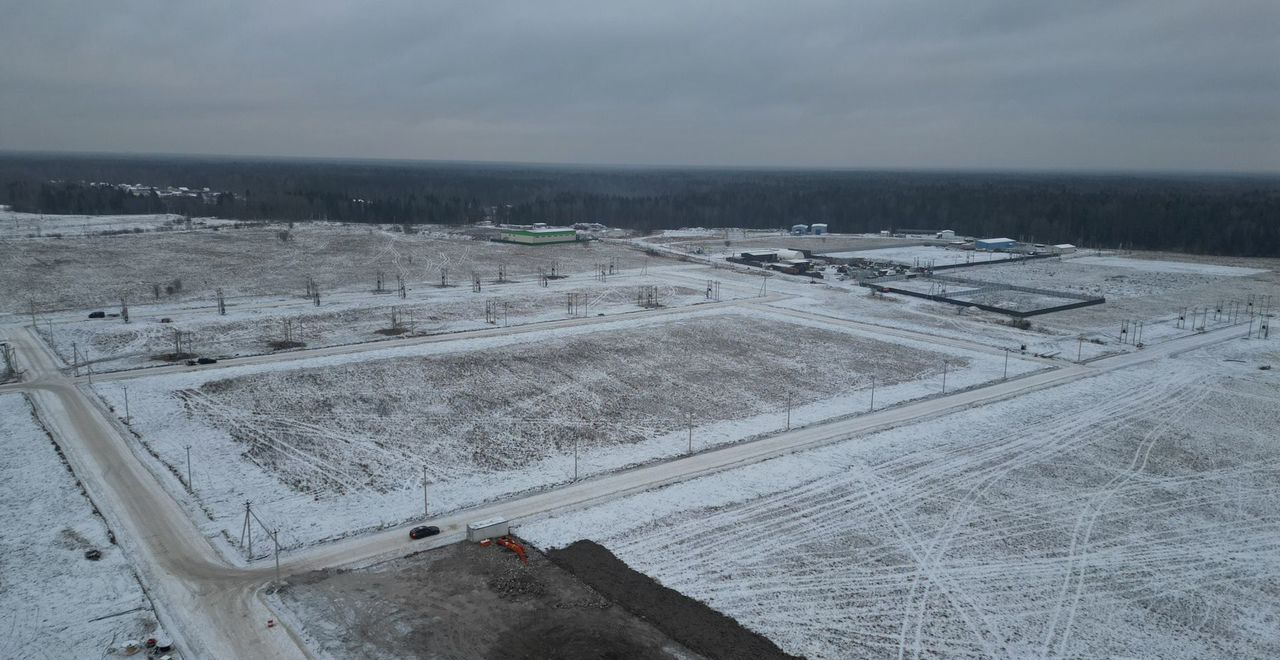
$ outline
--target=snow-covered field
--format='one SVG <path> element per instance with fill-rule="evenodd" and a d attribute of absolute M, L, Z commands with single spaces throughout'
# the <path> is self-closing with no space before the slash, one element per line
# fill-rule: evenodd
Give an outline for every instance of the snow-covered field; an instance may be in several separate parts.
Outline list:
<path fill-rule="evenodd" d="M 813 658 L 884 657 L 1050 657 L 1262 658 L 1280 655 L 1280 447 L 1280 380 L 1260 364 L 1280 365 L 1280 345 L 1273 341 L 1236 341 L 1029 394 L 1012 400 L 685 482 L 520 526 L 518 533 L 544 547 L 560 547 L 582 537 L 600 541 L 631 566 L 767 635 L 787 651 Z"/>
<path fill-rule="evenodd" d="M 58 215 L 25 213 L 0 210 L 0 240 L 10 239 L 52 237 L 56 235 L 69 236 L 88 236 L 104 233 L 138 232 L 162 230 L 179 230 L 187 228 L 181 217 L 173 214 L 111 215 Z M 192 220 L 192 226 L 211 226 L 215 224 L 228 224 L 232 221 L 201 218 Z"/>
<path fill-rule="evenodd" d="M 154 355 L 171 351 L 174 328 L 191 334 L 184 350 L 214 356 L 271 352 L 288 331 L 309 347 L 334 346 L 408 334 L 438 334 L 409 345 L 387 342 L 371 350 L 322 356 L 299 354 L 128 379 L 132 442 L 209 538 L 234 553 L 246 499 L 290 549 L 420 517 L 424 466 L 434 515 L 606 472 L 783 431 L 866 412 L 873 384 L 877 408 L 940 394 L 945 367 L 947 391 L 998 381 L 1009 348 L 1009 377 L 1045 368 L 1044 360 L 1019 360 L 1021 350 L 1072 361 L 1140 350 L 1119 340 L 1120 326 L 1140 322 L 1148 345 L 1194 333 L 1181 311 L 1280 296 L 1280 261 L 1092 254 L 953 270 L 960 277 L 1107 296 L 1107 304 L 1032 318 L 1031 328 L 1016 327 L 1004 316 L 901 296 L 873 296 L 854 282 L 756 274 L 646 256 L 644 241 L 522 247 L 477 240 L 460 228 L 424 227 L 410 235 L 396 228 L 302 223 L 80 236 L 69 216 L 61 239 L 0 232 L 0 281 L 11 286 L 0 307 L 22 324 L 34 302 L 39 329 L 64 357 L 87 350 L 98 372 L 155 364 Z M 766 633 L 789 651 L 816 657 L 896 656 L 1265 657 L 1280 655 L 1280 589 L 1276 427 L 1280 415 L 1280 382 L 1261 363 L 1280 365 L 1279 343 L 1233 342 L 703 478 L 524 526 L 521 533 L 549 546 L 587 536 L 605 543 L 630 564 Z M 8 572 L 58 552 L 71 553 L 62 571 L 92 588 L 137 582 L 74 486 L 43 478 L 53 468 L 29 470 L 0 481 L 7 521 L 43 516 L 42 525 L 10 525 L 0 566 L 0 606 L 23 614 L 0 657 L 31 655 L 29 603 L 40 603 L 43 563 L 13 582 Z M 660 253 L 794 247 L 910 264 L 1003 258 L 867 236 L 793 237 L 691 230 L 649 239 Z M 446 333 L 484 328 L 488 300 L 498 303 L 498 327 L 589 316 L 590 323 L 471 336 Z M 23 400 L 0 396 L 0 439 L 48 440 L 14 413 Z M 634 315 L 638 287 L 653 284 L 668 310 Z M 136 221 L 142 229 L 173 222 L 159 217 L 81 221 L 84 232 Z M 99 382 L 95 390 L 123 418 L 125 382 Z M 133 323 L 85 318 L 90 310 L 117 311 L 120 296 L 128 298 Z M 370 293 L 379 270 L 393 292 L 397 273 L 408 281 L 408 297 Z M 77 559 L 81 537 L 108 550 L 100 564 Z M 155 622 L 149 606 L 103 622 Z M 45 461 L 26 445 L 4 469 Z M 708 280 L 720 280 L 722 305 L 702 305 Z M 320 308 L 301 298 L 309 276 L 321 287 Z M 586 294 L 587 310 L 568 312 L 567 293 Z M 228 316 L 213 308 L 216 288 L 227 292 Z M 1203 320 L 1211 330 L 1229 322 L 1216 310 Z M 84 515 L 60 526 L 47 520 L 83 509 Z M 1035 304 L 988 290 L 985 300 Z M 540 287 L 539 269 L 567 276 Z M 603 263 L 614 272 L 604 282 L 594 277 Z M 473 271 L 483 279 L 482 293 L 470 290 Z M 393 307 L 404 331 L 390 330 Z"/>
<path fill-rule="evenodd" d="M 183 488 L 187 444 L 191 445 L 195 492 L 203 508 L 208 535 L 234 534 L 246 498 L 282 528 L 282 544 L 293 546 L 408 519 L 420 512 L 422 468 L 428 469 L 434 510 L 447 511 L 572 479 L 576 445 L 581 476 L 686 453 L 692 423 L 694 451 L 785 428 L 790 398 L 792 427 L 866 411 L 873 376 L 877 407 L 940 393 L 944 368 L 948 391 L 1000 379 L 1005 357 L 904 339 L 889 339 L 843 325 L 763 311 L 691 310 L 674 316 L 632 318 L 573 328 L 391 348 L 375 352 L 135 379 L 129 383 L 130 417 L 144 444 L 167 466 L 172 488 Z M 122 414 L 123 387 L 108 382 L 95 387 Z M 1043 368 L 1015 357 L 1009 364 L 1010 376 Z"/>
<path fill-rule="evenodd" d="M 1102 295 L 1109 299 L 1153 296 L 1193 290 L 1202 287 L 1220 285 L 1224 292 L 1230 289 L 1231 278 L 1244 278 L 1270 273 L 1267 269 L 1103 256 L 1072 256 L 1059 259 L 1044 259 L 985 267 L 973 273 L 975 278 L 1024 286 Z M 964 277 L 966 271 L 954 273 Z"/>
<path fill-rule="evenodd" d="M 0 613 L 0 658 L 98 658 L 129 640 L 139 640 L 156 635 L 156 618 L 128 560 L 109 538 L 107 527 L 60 457 L 53 442 L 35 420 L 31 406 L 22 394 L 0 395 L 0 522 Z M 94 547 L 103 553 L 99 561 L 86 560 L 84 552 Z"/>
<path fill-rule="evenodd" d="M 875 235 L 843 234 L 809 235 L 794 236 L 786 233 L 732 230 L 718 230 L 708 235 L 684 234 L 667 234 L 639 239 L 640 243 L 665 245 L 682 252 L 691 252 L 701 248 L 705 254 L 728 254 L 745 250 L 780 248 L 808 250 L 818 254 L 851 250 L 864 250 L 905 245 L 917 245 L 923 241 L 918 238 L 911 239 L 880 237 Z"/>
<path fill-rule="evenodd" d="M 420 226 L 412 235 L 377 225 L 345 225 L 334 223 L 298 223 L 291 228 L 283 224 L 218 227 L 189 232 L 155 232 L 109 236 L 67 236 L 61 239 L 0 240 L 0 282 L 13 285 L 14 294 L 0 298 L 0 311 L 27 315 L 33 303 L 38 313 L 52 310 L 118 307 L 122 295 L 132 304 L 199 301 L 211 306 L 218 287 L 230 298 L 305 294 L 307 277 L 315 279 L 323 298 L 336 290 L 374 288 L 376 272 L 383 271 L 393 288 L 399 273 L 413 290 L 438 285 L 443 268 L 450 285 L 469 288 L 473 271 L 490 283 L 503 268 L 508 279 L 527 282 L 536 280 L 540 269 L 566 274 L 594 272 L 599 264 L 613 264 L 616 270 L 638 270 L 650 261 L 641 251 L 610 242 L 525 246 L 476 240 L 454 227 Z M 155 296 L 156 284 L 161 288 L 159 300 Z"/>
<path fill-rule="evenodd" d="M 1000 252 L 980 252 L 951 249 L 937 245 L 916 245 L 829 253 L 821 253 L 826 256 L 838 258 L 860 258 L 880 262 L 891 262 L 914 266 L 929 267 L 965 263 L 985 262 L 1006 260 L 1018 255 Z"/>
<path fill-rule="evenodd" d="M 824 287 L 789 287 L 798 295 L 772 304 L 777 307 L 797 309 L 891 327 L 916 330 L 1003 347 L 1025 346 L 1034 353 L 1060 353 L 1074 359 L 1079 347 L 1084 359 L 1134 350 L 1132 346 L 1120 342 L 1122 324 L 1142 321 L 1145 344 L 1187 335 L 1193 331 L 1189 318 L 1192 311 L 1209 309 L 1208 328 L 1226 326 L 1233 300 L 1240 311 L 1232 318 L 1243 327 L 1248 326 L 1247 301 L 1271 296 L 1271 313 L 1280 305 L 1280 261 L 1272 259 L 1222 260 L 1242 270 L 1224 272 L 1259 271 L 1255 274 L 1230 276 L 1199 273 L 1159 273 L 1121 266 L 1075 264 L 1084 256 L 990 265 L 949 271 L 948 275 L 1061 291 L 1107 296 L 1106 304 L 1033 317 L 1031 330 L 1019 330 L 1008 326 L 1008 317 L 903 296 L 871 297 L 866 289 L 851 281 L 826 280 Z M 1141 256 L 1115 258 L 1124 262 L 1184 263 L 1190 266 L 1214 266 L 1213 258 L 1176 255 L 1193 261 L 1177 262 L 1165 259 L 1146 259 Z M 929 292 L 929 283 L 918 284 L 918 280 L 899 280 L 893 284 Z M 950 294 L 972 287 L 951 283 L 946 291 Z M 783 283 L 776 278 L 769 290 L 783 290 Z M 1178 316 L 1185 311 L 1189 319 L 1180 323 Z M 1084 336 L 1083 347 L 1076 340 Z"/>
<path fill-rule="evenodd" d="M 502 284 L 483 283 L 480 293 L 469 287 L 426 287 L 408 292 L 404 300 L 394 293 L 376 294 L 366 290 L 341 292 L 325 296 L 319 308 L 299 297 L 240 299 L 229 303 L 227 316 L 218 316 L 216 307 L 178 303 L 131 307 L 128 325 L 117 318 L 89 319 L 84 314 L 66 315 L 37 326 L 39 332 L 69 366 L 78 357 L 80 364 L 91 364 L 96 373 L 167 364 L 164 357 L 174 355 L 176 333 L 182 332 L 182 352 L 210 356 L 254 355 L 303 346 L 313 348 L 539 322 L 579 316 L 613 315 L 642 310 L 637 297 L 644 286 L 657 286 L 658 302 L 664 307 L 677 307 L 707 302 L 706 293 L 687 286 L 672 285 L 654 277 L 631 274 L 608 277 L 605 282 L 594 281 L 590 275 L 578 273 L 541 288 L 536 281 Z M 582 295 L 586 305 L 580 310 L 567 308 L 568 294 Z M 494 303 L 492 324 L 487 315 L 489 302 Z M 391 325 L 394 312 L 398 325 Z"/>
<path fill-rule="evenodd" d="M 1074 263 L 1095 266 L 1112 266 L 1156 273 L 1167 273 L 1190 274 L 1230 277 L 1254 275 L 1266 272 L 1266 269 L 1219 265 L 1207 263 L 1195 263 L 1103 256 L 1083 256 L 1073 259 Z"/>

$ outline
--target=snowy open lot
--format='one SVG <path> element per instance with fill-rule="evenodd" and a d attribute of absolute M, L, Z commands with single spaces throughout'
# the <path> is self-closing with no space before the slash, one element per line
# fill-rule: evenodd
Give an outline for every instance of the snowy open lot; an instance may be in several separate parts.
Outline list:
<path fill-rule="evenodd" d="M 1280 414 L 1280 386 L 1264 363 L 1280 366 L 1279 343 L 1240 340 L 1042 390 L 1020 389 L 1107 365 L 1096 357 L 1142 351 L 1118 332 L 1141 322 L 1147 347 L 1236 321 L 1241 335 L 1249 318 L 1227 313 L 1229 302 L 1280 305 L 1280 262 L 1169 255 L 1084 255 L 952 270 L 945 274 L 1000 283 L 1108 296 L 1106 304 L 1013 322 L 1006 316 L 902 296 L 875 296 L 852 280 L 819 280 L 650 256 L 645 241 L 523 247 L 477 240 L 467 227 L 358 227 L 318 223 L 204 226 L 118 235 L 0 239 L 0 279 L 18 292 L 0 300 L 13 326 L 29 323 L 30 299 L 40 335 L 70 362 L 72 342 L 100 373 L 157 365 L 181 330 L 184 352 L 217 357 L 331 347 L 200 366 L 114 374 L 90 386 L 121 420 L 130 409 L 125 442 L 174 497 L 172 516 L 187 516 L 237 565 L 245 500 L 288 551 L 354 535 L 359 539 L 285 555 L 287 564 L 359 547 L 371 558 L 401 533 L 360 534 L 422 518 L 424 477 L 431 519 L 488 502 L 496 509 L 542 500 L 537 511 L 613 496 L 621 484 L 656 484 L 731 464 L 727 471 L 524 525 L 520 532 L 550 547 L 588 536 L 674 589 L 711 604 L 793 652 L 815 657 L 938 656 L 1268 657 L 1280 653 L 1275 430 Z M 870 236 L 786 237 L 686 230 L 657 238 L 659 253 L 791 246 L 908 263 L 989 256 Z M 1010 378 L 1061 365 L 1067 370 L 997 385 L 1011 399 L 933 418 L 934 402 L 887 411 L 901 426 L 845 440 L 870 408 L 941 396 L 1001 381 L 1007 354 Z M 33 469 L 0 485 L 7 499 L 49 519 L 77 507 L 59 499 L 14 495 L 58 486 Z M 79 539 L 102 543 L 78 522 L 53 540 L 20 538 L 21 552 L 79 554 Z M 1042 306 L 1034 296 L 952 282 L 947 293 L 1003 304 Z M 836 444 L 749 465 L 757 449 L 806 437 Z M 6 612 L 39 598 L 40 575 L 22 573 L 22 588 Z M 31 381 L 41 388 L 73 376 L 45 359 Z M 113 546 L 101 563 L 65 563 L 132 573 Z M 103 620 L 154 626 L 150 606 Z M 85 318 L 91 310 L 115 312 L 126 295 L 133 320 Z M 621 470 L 719 447 L 730 450 L 633 471 Z M 266 560 L 243 566 L 235 589 L 249 589 Z M 5 414 L 0 423 L 6 441 L 33 432 Z M 636 296 L 653 285 L 664 308 L 644 310 Z M 309 276 L 320 286 L 321 306 L 302 297 Z M 1213 309 L 1196 322 L 1177 318 L 1195 307 Z M 776 434 L 839 419 L 850 425 Z M 215 310 L 215 289 L 226 291 L 227 315 Z M 395 294 L 397 274 L 409 285 L 404 299 Z M 259 611 L 224 600 L 225 612 Z M 171 218 L 132 219 L 172 228 Z M 560 274 L 541 287 L 538 271 Z M 379 271 L 387 292 L 372 292 Z M 571 293 L 586 309 L 567 309 Z"/>
<path fill-rule="evenodd" d="M 0 311 L 26 315 L 33 301 L 38 311 L 118 307 L 122 295 L 132 304 L 199 301 L 211 307 L 216 289 L 221 288 L 230 299 L 285 294 L 303 296 L 308 276 L 316 281 L 323 296 L 350 288 L 374 289 L 376 272 L 383 271 L 393 288 L 399 273 L 413 290 L 439 284 L 442 267 L 451 285 L 469 287 L 474 271 L 487 282 L 495 280 L 501 266 L 509 279 L 528 282 L 537 279 L 539 270 L 555 267 L 560 274 L 592 272 L 598 264 L 613 264 L 616 269 L 639 269 L 650 260 L 641 251 L 606 242 L 525 246 L 476 240 L 453 227 L 417 226 L 412 234 L 372 225 L 355 226 L 332 223 L 300 223 L 291 228 L 284 224 L 233 226 L 186 232 L 167 232 L 103 236 L 0 240 L 0 282 L 11 283 L 17 293 L 0 299 Z M 155 295 L 156 284 L 161 288 L 159 300 Z"/>
<path fill-rule="evenodd" d="M 185 444 L 191 445 L 195 492 L 203 509 L 207 534 L 235 536 L 244 500 L 249 499 L 282 528 L 282 543 L 292 546 L 409 519 L 421 510 L 422 467 L 427 467 L 434 511 L 447 511 L 572 479 L 576 444 L 582 476 L 686 453 L 691 423 L 695 450 L 785 428 L 789 397 L 793 427 L 866 411 L 873 376 L 878 407 L 940 393 L 944 367 L 949 391 L 1001 378 L 1004 357 L 904 339 L 886 339 L 856 328 L 755 310 L 699 313 L 694 309 L 675 316 L 638 318 L 521 335 L 431 343 L 368 353 L 141 378 L 129 383 L 131 422 L 144 444 L 166 465 L 176 489 L 185 478 Z M 123 389 L 108 382 L 95 388 L 122 414 Z M 1009 375 L 1041 369 L 1043 365 L 1011 359 Z"/>
<path fill-rule="evenodd" d="M 483 283 L 479 293 L 469 286 L 426 287 L 408 292 L 404 300 L 392 292 L 349 291 L 326 295 L 320 307 L 298 297 L 239 299 L 228 305 L 228 315 L 219 316 L 215 307 L 177 303 L 132 307 L 130 324 L 115 318 L 87 319 L 84 314 L 64 315 L 36 328 L 68 366 L 78 357 L 80 364 L 91 364 L 95 373 L 161 365 L 174 361 L 176 333 L 182 333 L 182 352 L 208 356 L 254 355 L 292 348 L 314 348 L 537 322 L 580 316 L 612 315 L 642 310 L 637 298 L 645 286 L 657 286 L 658 303 L 667 308 L 707 302 L 706 293 L 688 286 L 673 285 L 654 277 L 636 274 L 610 276 L 602 283 L 581 272 L 540 287 L 537 281 L 501 284 Z M 582 295 L 583 308 L 570 310 L 567 306 L 568 294 Z M 488 321 L 487 303 L 493 303 L 493 324 Z"/>
<path fill-rule="evenodd" d="M 1264 273 L 1267 269 L 1228 266 L 1205 263 L 1193 263 L 1105 256 L 1084 256 L 1073 259 L 1073 263 L 1094 266 L 1111 266 L 1156 273 L 1170 273 L 1233 277 L 1253 275 Z"/>
<path fill-rule="evenodd" d="M 179 230 L 187 228 L 181 216 L 169 214 L 117 215 L 59 215 L 26 213 L 0 210 L 0 239 L 19 239 L 64 236 L 87 236 L 106 233 L 112 233 Z M 231 220 L 197 219 L 192 221 L 192 226 L 211 226 L 215 224 L 232 224 Z"/>
<path fill-rule="evenodd" d="M 928 267 L 966 263 L 981 263 L 1006 260 L 1019 255 L 1002 252 L 980 252 L 952 249 L 939 245 L 916 245 L 838 252 L 826 252 L 820 253 L 826 256 L 838 258 L 859 258 L 879 262 L 891 262 L 914 266 Z"/>
<path fill-rule="evenodd" d="M 1280 259 L 1235 259 L 1149 253 L 1113 258 L 1135 267 L 1077 264 L 1085 256 L 1035 260 L 946 271 L 946 275 L 1082 294 L 1107 296 L 1104 304 L 1033 317 L 1027 331 L 1009 327 L 1009 317 L 903 296 L 873 297 L 854 281 L 826 280 L 826 286 L 789 287 L 798 295 L 772 304 L 777 306 L 974 341 L 994 346 L 1015 347 L 1026 345 L 1034 353 L 1060 353 L 1073 359 L 1079 347 L 1084 359 L 1134 350 L 1131 345 L 1120 342 L 1123 323 L 1143 322 L 1143 341 L 1148 344 L 1187 335 L 1193 331 L 1189 315 L 1195 310 L 1209 310 L 1205 324 L 1210 328 L 1221 327 L 1234 320 L 1242 329 L 1248 325 L 1248 300 L 1260 301 L 1271 295 L 1271 313 L 1280 305 Z M 910 279 L 892 283 L 928 293 L 930 282 Z M 1142 268 L 1153 261 L 1158 269 L 1185 264 L 1187 272 L 1153 272 Z M 949 295 L 972 287 L 955 283 L 946 285 Z M 783 290 L 784 285 L 776 279 L 769 290 Z M 1189 317 L 1180 324 L 1178 316 L 1185 311 Z M 1238 313 L 1230 314 L 1234 300 Z M 1085 337 L 1082 348 L 1076 340 Z"/>
<path fill-rule="evenodd" d="M 1280 653 L 1280 456 L 1275 430 L 1280 424 L 1280 380 L 1260 364 L 1280 365 L 1280 345 L 1273 341 L 1236 341 L 1022 396 L 1008 401 L 725 472 L 524 525 L 518 533 L 544 547 L 560 547 L 582 537 L 600 541 L 631 566 L 767 635 L 787 651 L 815 658 L 880 657 L 1131 657 L 1200 658 L 1273 657 Z"/>
<path fill-rule="evenodd" d="M 1216 286 L 1226 290 L 1235 285 L 1247 285 L 1252 276 L 1267 275 L 1271 270 L 1260 268 L 1248 268 L 1199 263 L 1187 263 L 1119 257 L 1073 256 L 1059 259 L 1053 258 L 984 267 L 973 275 L 978 279 L 1001 282 L 1031 287 L 1061 290 L 1105 296 L 1109 299 L 1158 296 L 1193 291 L 1203 288 Z M 965 275 L 963 271 L 954 274 Z"/>
<path fill-rule="evenodd" d="M 113 646 L 156 635 L 156 622 L 152 608 L 122 550 L 110 541 L 106 525 L 63 462 L 52 441 L 33 416 L 33 409 L 22 394 L 0 395 L 0 538 L 0 612 L 5 613 L 0 628 L 0 658 L 100 658 Z M 102 554 L 100 561 L 87 561 L 83 552 L 97 548 Z"/>
<path fill-rule="evenodd" d="M 793 236 L 788 233 L 732 230 L 701 232 L 688 230 L 684 232 L 666 232 L 661 236 L 644 237 L 640 242 L 664 245 L 683 252 L 692 252 L 699 248 L 708 254 L 719 254 L 761 249 L 782 248 L 811 251 L 817 254 L 847 250 L 865 250 L 906 245 L 919 245 L 923 240 L 919 238 L 892 238 L 869 235 L 846 234 L 807 235 Z"/>

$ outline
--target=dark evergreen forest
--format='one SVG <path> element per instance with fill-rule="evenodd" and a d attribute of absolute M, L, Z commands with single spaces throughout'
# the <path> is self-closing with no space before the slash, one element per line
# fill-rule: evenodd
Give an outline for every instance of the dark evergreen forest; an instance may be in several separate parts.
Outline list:
<path fill-rule="evenodd" d="M 0 202 L 20 211 L 64 214 L 172 213 L 251 220 L 329 220 L 353 222 L 458 224 L 482 220 L 495 209 L 497 222 L 595 223 L 646 230 L 687 226 L 771 228 L 825 221 L 835 233 L 888 229 L 953 229 L 962 234 L 1009 237 L 1031 241 L 1245 256 L 1280 256 L 1280 176 L 897 172 L 827 170 L 683 169 L 376 161 L 280 160 L 197 157 L 154 157 L 0 154 Z M 92 181 L 210 189 L 222 193 L 205 199 L 133 195 L 109 186 L 89 186 Z"/>

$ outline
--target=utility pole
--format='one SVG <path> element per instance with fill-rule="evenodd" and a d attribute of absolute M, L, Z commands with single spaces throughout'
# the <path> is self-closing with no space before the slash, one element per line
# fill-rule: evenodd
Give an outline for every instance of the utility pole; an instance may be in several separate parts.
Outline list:
<path fill-rule="evenodd" d="M 271 532 L 274 547 L 275 565 L 275 585 L 278 590 L 281 584 L 280 571 L 280 550 L 278 540 L 278 528 Z"/>
<path fill-rule="evenodd" d="M 574 469 L 573 480 L 575 483 L 578 479 L 579 471 L 578 437 L 575 433 L 574 438 Z"/>
<path fill-rule="evenodd" d="M 874 401 L 876 381 L 874 374 L 871 377 L 871 386 L 870 401 L 869 412 L 874 412 Z"/>
<path fill-rule="evenodd" d="M 125 424 L 131 424 L 131 418 L 129 412 L 128 390 L 127 385 L 122 385 L 124 397 L 124 404 L 126 416 Z"/>
<path fill-rule="evenodd" d="M 1082 349 L 1083 337 L 1078 337 L 1077 363 L 1081 363 Z"/>
<path fill-rule="evenodd" d="M 424 510 L 424 516 L 429 516 L 428 487 L 428 468 L 424 463 L 423 468 L 423 478 L 422 482 L 423 486 Z"/>
<path fill-rule="evenodd" d="M 943 394 L 945 394 L 946 389 L 947 363 L 944 359 L 943 364 L 942 391 Z"/>
<path fill-rule="evenodd" d="M 693 434 L 692 413 L 688 413 L 687 416 L 688 442 L 688 453 L 691 454 L 692 452 L 692 438 Z"/>
<path fill-rule="evenodd" d="M 253 558 L 252 542 L 251 511 L 251 502 L 246 499 L 245 506 L 245 516 L 244 523 L 242 527 L 241 545 L 244 546 L 247 538 L 248 544 L 248 557 L 251 562 Z"/>
<path fill-rule="evenodd" d="M 1009 353 L 1009 349 L 1005 348 L 1003 377 L 1001 378 L 1007 380 L 1007 376 Z"/>
<path fill-rule="evenodd" d="M 787 402 L 786 425 L 786 430 L 790 430 L 791 426 L 791 417 L 792 395 L 791 393 L 788 393 Z"/>
<path fill-rule="evenodd" d="M 192 471 L 191 464 L 191 455 L 190 453 L 191 447 L 188 443 L 185 447 L 188 477 L 188 481 L 187 483 L 189 491 L 193 491 Z"/>

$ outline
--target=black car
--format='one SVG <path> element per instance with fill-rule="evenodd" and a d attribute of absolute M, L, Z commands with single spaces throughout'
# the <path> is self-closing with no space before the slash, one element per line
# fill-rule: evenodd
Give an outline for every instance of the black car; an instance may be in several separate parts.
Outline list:
<path fill-rule="evenodd" d="M 217 363 L 217 359 L 205 357 L 201 357 L 196 360 L 197 363 L 202 365 L 213 364 Z"/>
<path fill-rule="evenodd" d="M 420 526 L 411 529 L 409 535 L 411 539 L 420 539 L 425 538 L 439 534 L 440 532 L 439 528 L 435 526 Z"/>

